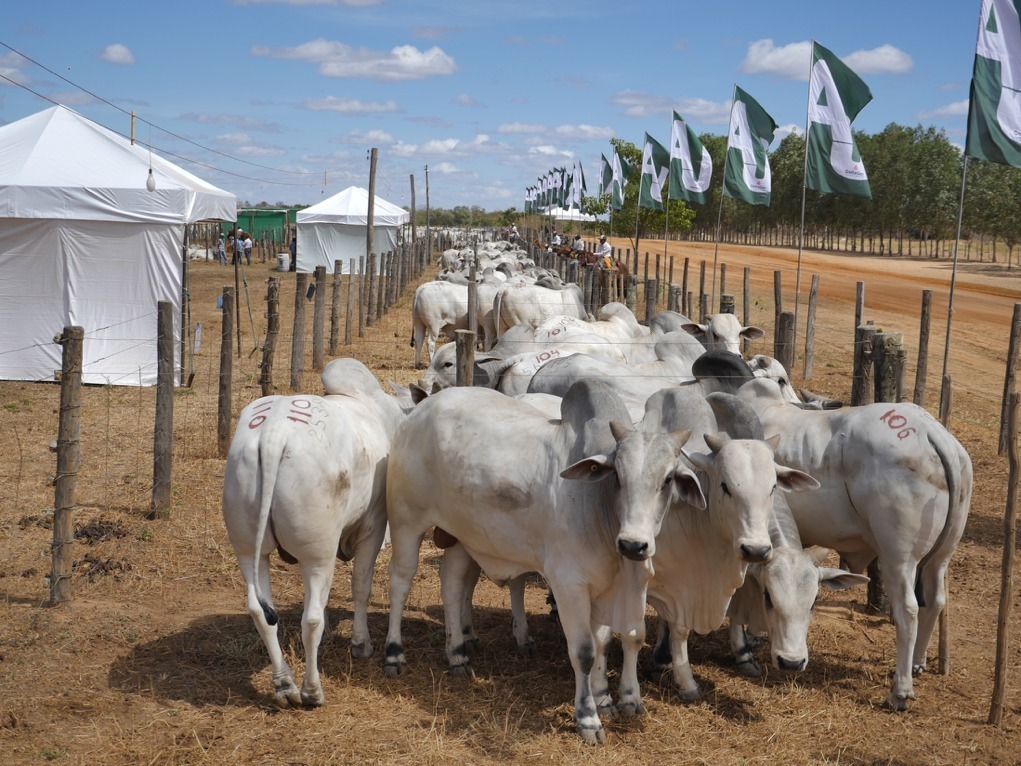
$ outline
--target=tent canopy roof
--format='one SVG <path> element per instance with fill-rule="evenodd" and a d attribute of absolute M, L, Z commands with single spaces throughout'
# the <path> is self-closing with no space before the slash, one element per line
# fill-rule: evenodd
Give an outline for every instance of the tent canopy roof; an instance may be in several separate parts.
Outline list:
<path fill-rule="evenodd" d="M 0 218 L 44 218 L 180 224 L 203 220 L 236 220 L 236 196 L 212 185 L 142 147 L 63 106 L 56 106 L 0 127 Z M 150 166 L 156 183 L 156 190 L 150 193 L 145 186 Z"/>
<path fill-rule="evenodd" d="M 368 190 L 352 186 L 314 205 L 299 211 L 297 215 L 297 223 L 331 223 L 366 226 L 368 217 Z M 401 208 L 375 195 L 374 202 L 374 226 L 398 226 L 410 221 L 410 214 Z"/>

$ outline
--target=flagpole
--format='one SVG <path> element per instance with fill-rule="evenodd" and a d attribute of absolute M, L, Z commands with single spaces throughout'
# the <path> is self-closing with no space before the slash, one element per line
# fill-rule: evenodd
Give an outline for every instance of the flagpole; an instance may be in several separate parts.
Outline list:
<path fill-rule="evenodd" d="M 667 245 L 669 226 L 669 192 L 668 192 L 664 207 L 665 216 L 664 227 L 664 243 L 663 247 L 664 267 L 666 267 L 667 251 Z M 669 291 L 669 286 L 667 286 L 667 290 Z"/>
<path fill-rule="evenodd" d="M 811 107 L 811 78 L 814 47 L 815 43 L 814 38 L 810 47 L 808 89 L 806 101 L 806 117 L 805 128 L 802 191 L 796 274 L 794 323 L 791 354 L 792 368 L 796 355 L 796 350 L 799 306 L 801 271 L 805 217 L 807 179 L 808 142 L 809 138 L 810 120 L 809 115 Z"/>
<path fill-rule="evenodd" d="M 968 161 L 969 157 L 965 152 L 962 173 L 962 179 L 959 200 L 959 207 L 952 272 L 949 291 L 947 323 L 940 393 L 940 418 L 945 417 L 942 409 L 944 400 L 947 375 L 951 333 L 951 324 L 953 313 L 953 308 L 960 239 L 961 233 Z"/>
<path fill-rule="evenodd" d="M 719 244 L 721 236 L 722 214 L 724 198 L 724 190 L 726 182 L 725 171 L 724 172 L 724 178 L 721 187 L 721 197 L 719 206 L 714 249 L 711 295 L 710 307 L 715 304 L 716 270 Z M 698 299 L 701 301 L 701 294 Z"/>

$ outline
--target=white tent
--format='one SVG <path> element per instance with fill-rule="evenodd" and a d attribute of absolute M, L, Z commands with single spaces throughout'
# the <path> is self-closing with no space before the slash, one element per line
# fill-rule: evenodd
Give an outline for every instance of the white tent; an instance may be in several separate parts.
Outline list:
<path fill-rule="evenodd" d="M 207 219 L 236 220 L 236 197 L 211 185 L 99 125 L 60 105 L 0 127 L 0 379 L 50 381 L 61 367 L 62 347 L 53 341 L 66 325 L 84 327 L 83 383 L 154 386 L 157 374 L 157 301 L 170 301 L 174 306 L 175 357 L 180 355 L 183 254 L 186 223 Z M 155 180 L 155 191 L 146 190 L 150 166 Z"/>
<path fill-rule="evenodd" d="M 544 213 L 545 216 L 550 216 L 555 220 L 562 221 L 585 222 L 594 222 L 598 220 L 597 216 L 589 214 L 583 214 L 580 210 L 574 209 L 564 209 L 559 207 L 555 207 Z"/>
<path fill-rule="evenodd" d="M 297 272 L 313 272 L 317 266 L 323 265 L 328 273 L 333 273 L 334 260 L 342 261 L 342 273 L 348 273 L 350 260 L 366 256 L 368 209 L 368 190 L 352 186 L 321 202 L 297 212 Z M 408 212 L 376 196 L 374 200 L 373 219 L 373 252 L 379 255 L 397 248 L 399 227 L 411 220 Z"/>

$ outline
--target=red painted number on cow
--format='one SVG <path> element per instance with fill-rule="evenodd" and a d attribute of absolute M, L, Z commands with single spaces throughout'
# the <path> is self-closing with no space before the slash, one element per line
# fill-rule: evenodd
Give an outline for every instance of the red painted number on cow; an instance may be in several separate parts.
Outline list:
<path fill-rule="evenodd" d="M 294 399 L 291 403 L 291 408 L 289 411 L 288 419 L 292 421 L 301 423 L 306 425 L 310 425 L 312 404 L 309 400 L 301 399 Z"/>
<path fill-rule="evenodd" d="M 253 415 L 248 424 L 249 429 L 255 429 L 262 425 L 267 418 L 268 413 L 272 408 L 272 402 L 264 402 L 256 407 L 253 411 Z"/>
<path fill-rule="evenodd" d="M 908 426 L 908 421 L 906 417 L 897 413 L 893 408 L 882 415 L 879 419 L 883 422 L 892 430 L 897 431 L 897 438 L 901 440 L 908 438 L 912 434 L 916 433 L 916 429 L 912 426 Z"/>

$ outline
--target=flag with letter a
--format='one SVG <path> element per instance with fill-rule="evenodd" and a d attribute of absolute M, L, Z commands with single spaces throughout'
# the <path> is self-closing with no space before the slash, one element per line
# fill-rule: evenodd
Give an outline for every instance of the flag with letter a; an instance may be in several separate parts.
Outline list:
<path fill-rule="evenodd" d="M 657 141 L 646 133 L 643 151 L 638 203 L 639 207 L 656 210 L 662 212 L 664 208 L 662 200 L 669 173 L 669 152 Z"/>
<path fill-rule="evenodd" d="M 965 145 L 965 155 L 1021 168 L 1021 56 L 1021 23 L 1018 6 L 1011 0 L 982 0 L 981 5 L 977 45 L 971 85 L 967 134 Z"/>
<path fill-rule="evenodd" d="M 852 134 L 851 123 L 858 114 L 873 98 L 867 85 L 833 53 L 817 43 L 813 43 L 812 65 L 810 77 L 806 171 L 805 183 L 807 188 L 830 193 L 845 193 L 871 198 L 869 182 Z"/>
<path fill-rule="evenodd" d="M 771 193 L 771 174 L 767 150 L 778 126 L 770 115 L 747 93 L 735 86 L 725 162 L 723 191 L 724 195 L 753 204 L 769 206 Z"/>
<path fill-rule="evenodd" d="M 631 171 L 631 165 L 615 149 L 613 153 L 612 166 L 611 199 L 611 207 L 614 212 L 620 211 L 624 203 L 624 189 Z"/>
<path fill-rule="evenodd" d="M 669 198 L 705 205 L 712 174 L 712 158 L 690 127 L 674 110 L 672 123 L 670 149 L 669 182 Z"/>

